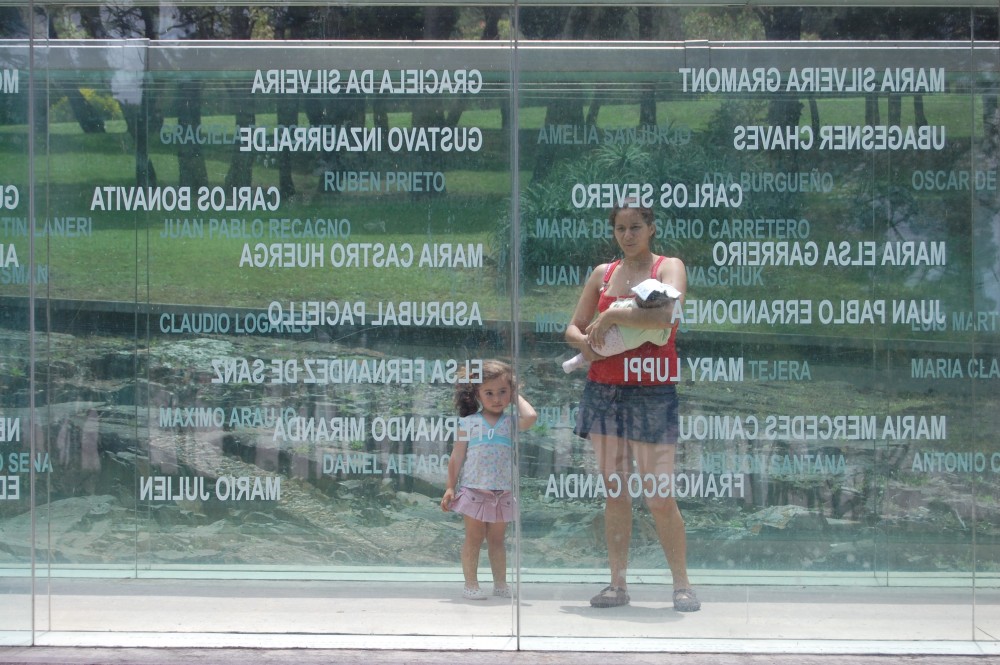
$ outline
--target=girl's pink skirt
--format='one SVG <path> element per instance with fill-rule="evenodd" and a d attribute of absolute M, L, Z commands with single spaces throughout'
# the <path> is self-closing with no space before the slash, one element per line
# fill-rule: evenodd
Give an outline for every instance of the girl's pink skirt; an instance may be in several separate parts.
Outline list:
<path fill-rule="evenodd" d="M 460 488 L 450 506 L 451 511 L 462 514 L 483 522 L 510 522 L 516 519 L 517 513 L 515 500 L 511 491 L 489 490 L 461 487 Z"/>

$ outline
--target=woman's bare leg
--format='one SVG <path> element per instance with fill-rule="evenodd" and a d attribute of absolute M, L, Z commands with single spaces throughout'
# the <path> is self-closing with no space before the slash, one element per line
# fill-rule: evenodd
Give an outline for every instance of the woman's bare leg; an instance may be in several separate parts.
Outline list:
<path fill-rule="evenodd" d="M 646 503 L 653 518 L 657 535 L 671 571 L 674 589 L 685 589 L 690 588 L 686 564 L 686 537 L 685 524 L 674 496 L 662 497 L 657 495 L 653 497 L 646 497 Z M 631 442 L 639 473 L 643 475 L 652 474 L 658 478 L 662 474 L 672 475 L 674 470 L 675 445 Z"/>
<path fill-rule="evenodd" d="M 608 496 L 605 505 L 605 533 L 611 578 L 611 587 L 627 589 L 627 575 L 629 548 L 632 531 L 632 504 L 627 489 L 627 480 L 631 465 L 631 460 L 627 443 L 622 439 L 591 434 L 591 439 L 599 467 L 609 491 L 616 487 L 622 490 L 617 497 Z"/>

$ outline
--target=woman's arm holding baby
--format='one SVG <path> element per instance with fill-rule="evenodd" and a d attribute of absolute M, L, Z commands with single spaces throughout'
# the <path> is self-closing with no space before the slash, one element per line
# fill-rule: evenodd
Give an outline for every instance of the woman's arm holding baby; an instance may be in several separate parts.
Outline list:
<path fill-rule="evenodd" d="M 680 259 L 668 257 L 661 264 L 657 274 L 657 280 L 674 287 L 682 294 L 679 298 L 663 306 L 648 308 L 639 307 L 619 308 L 610 308 L 604 312 L 584 330 L 592 339 L 598 336 L 602 338 L 610 326 L 617 325 L 631 328 L 668 329 L 675 325 L 675 312 L 679 315 L 678 307 L 682 306 L 687 283 L 685 266 Z"/>
<path fill-rule="evenodd" d="M 571 346 L 575 348 L 589 361 L 600 359 L 600 355 L 594 352 L 590 343 L 595 342 L 599 347 L 603 340 L 603 332 L 600 339 L 593 338 L 588 333 L 588 327 L 598 307 L 603 276 L 607 269 L 607 263 L 598 266 L 593 270 L 584 287 L 571 320 L 566 329 L 564 336 L 565 341 Z"/>

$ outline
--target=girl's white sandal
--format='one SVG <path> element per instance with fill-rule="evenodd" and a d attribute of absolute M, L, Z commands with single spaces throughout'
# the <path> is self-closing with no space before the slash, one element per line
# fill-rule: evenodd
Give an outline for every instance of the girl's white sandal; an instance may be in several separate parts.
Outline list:
<path fill-rule="evenodd" d="M 481 588 L 477 587 L 473 588 L 465 587 L 463 591 L 463 598 L 470 600 L 486 600 L 489 596 Z"/>

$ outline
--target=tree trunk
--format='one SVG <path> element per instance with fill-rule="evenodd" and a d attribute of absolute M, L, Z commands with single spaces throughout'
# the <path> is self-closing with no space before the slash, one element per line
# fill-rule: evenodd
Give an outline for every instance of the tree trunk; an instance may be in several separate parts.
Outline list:
<path fill-rule="evenodd" d="M 983 95 L 983 130 L 984 134 L 982 142 L 984 147 L 984 151 L 988 157 L 995 159 L 1000 155 L 1000 103 L 997 96 L 992 94 Z"/>
<path fill-rule="evenodd" d="M 286 7 L 278 10 L 275 16 L 275 39 L 282 40 L 287 38 L 294 39 L 304 38 L 303 27 L 308 21 L 311 8 L 303 7 Z M 284 200 L 292 199 L 296 192 L 292 170 L 292 154 L 282 151 L 277 154 L 277 164 L 279 172 L 279 192 Z M 298 123 L 299 100 L 294 97 L 282 97 L 276 102 L 277 120 L 278 127 L 289 127 Z"/>
<path fill-rule="evenodd" d="M 78 87 L 69 83 L 66 95 L 71 111 L 82 131 L 86 134 L 105 132 L 105 125 L 103 117 L 86 99 Z M 93 21 L 94 7 L 81 12 L 81 24 L 92 38 L 104 38 L 106 34 L 100 21 Z M 58 13 L 54 10 L 49 14 L 48 31 L 50 39 L 59 39 L 56 19 Z"/>
<path fill-rule="evenodd" d="M 916 126 L 927 126 L 929 123 L 925 113 L 924 104 L 922 95 L 918 94 L 914 96 L 913 102 L 914 114 L 914 122 Z"/>
<path fill-rule="evenodd" d="M 543 128 L 552 125 L 582 125 L 584 121 L 582 104 L 580 100 L 571 98 L 550 102 L 546 108 L 546 114 Z M 548 173 L 567 148 L 556 145 L 542 144 L 538 146 L 533 173 L 532 180 L 537 181 Z"/>
<path fill-rule="evenodd" d="M 252 182 L 254 159 L 253 152 L 240 150 L 240 145 L 238 141 L 234 143 L 229 168 L 224 180 L 225 188 L 250 186 Z M 242 127 L 252 127 L 256 122 L 254 102 L 251 96 L 246 96 L 242 86 L 233 85 L 227 86 L 236 109 L 235 120 L 237 131 Z M 243 7 L 233 7 L 230 11 L 230 20 L 234 39 L 249 39 L 252 32 L 252 25 L 250 21 L 247 8 Z"/>
<path fill-rule="evenodd" d="M 444 106 L 446 100 L 439 98 L 413 101 L 412 123 L 413 127 L 453 126 L 461 114 L 461 101 L 457 102 L 450 114 Z M 424 40 L 448 39 L 455 27 L 458 17 L 457 9 L 451 7 L 424 6 Z M 445 168 L 445 156 L 439 150 L 432 153 L 420 153 L 412 155 L 416 161 L 415 169 L 421 171 L 439 171 Z M 412 195 L 413 198 L 439 196 L 447 193 L 431 191 Z"/>
<path fill-rule="evenodd" d="M 901 123 L 902 103 L 902 97 L 898 94 L 889 94 L 887 102 L 889 125 L 898 125 Z"/>
<path fill-rule="evenodd" d="M 758 9 L 757 14 L 761 21 L 767 41 L 797 41 L 801 39 L 803 14 L 801 8 L 780 8 Z M 799 100 L 794 98 L 784 99 L 779 98 L 771 100 L 768 113 L 768 121 L 775 126 L 797 126 L 801 117 L 803 105 Z"/>
<path fill-rule="evenodd" d="M 877 93 L 872 93 L 865 96 L 865 123 L 871 125 L 876 125 L 880 123 L 880 112 Z"/>
<path fill-rule="evenodd" d="M 814 96 L 810 96 L 808 101 L 810 112 L 811 126 L 814 136 L 819 136 L 821 124 L 818 102 Z"/>
<path fill-rule="evenodd" d="M 253 152 L 240 150 L 240 145 L 238 141 L 233 146 L 232 155 L 224 183 L 227 188 L 248 186 L 252 185 L 252 179 L 254 160 Z M 241 127 L 252 127 L 255 123 L 255 115 L 251 101 L 246 100 L 247 107 L 240 110 L 235 115 L 237 130 Z"/>
<path fill-rule="evenodd" d="M 78 88 L 74 87 L 67 91 L 67 97 L 69 104 L 74 116 L 82 131 L 87 134 L 94 133 L 105 133 L 105 123 L 104 119 L 101 115 L 86 99 Z"/>
<path fill-rule="evenodd" d="M 296 192 L 292 171 L 292 154 L 287 151 L 280 151 L 277 155 L 277 164 L 279 172 L 279 190 L 283 200 L 290 200 Z M 298 108 L 298 100 L 294 98 L 283 97 L 277 101 L 277 123 L 279 127 L 289 127 L 297 124 Z"/>
<path fill-rule="evenodd" d="M 135 163 L 135 175 L 136 185 L 141 187 L 155 186 L 157 181 L 155 169 L 148 155 L 149 112 L 148 94 L 144 91 L 139 104 L 130 104 L 122 103 L 121 107 L 125 118 L 127 129 L 134 141 Z"/>
<path fill-rule="evenodd" d="M 208 184 L 207 168 L 201 145 L 196 142 L 186 143 L 181 142 L 177 147 L 177 154 L 179 173 L 179 182 L 181 186 L 187 186 L 194 190 Z M 178 124 L 182 127 L 197 128 L 201 123 L 201 110 L 202 98 L 200 81 L 184 80 L 178 86 L 179 97 L 178 104 Z"/>

